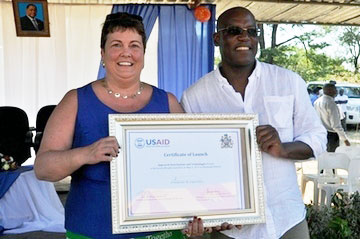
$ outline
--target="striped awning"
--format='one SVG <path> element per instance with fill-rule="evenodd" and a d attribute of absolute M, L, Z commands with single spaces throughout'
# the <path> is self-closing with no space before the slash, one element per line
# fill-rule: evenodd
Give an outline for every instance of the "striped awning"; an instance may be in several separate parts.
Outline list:
<path fill-rule="evenodd" d="M 310 24 L 346 25 L 351 25 L 360 26 L 360 0 L 272 0 L 268 1 L 262 0 L 249 1 L 239 0 L 48 0 L 48 3 L 67 4 L 141 4 L 192 4 L 195 2 L 199 2 L 203 4 L 216 4 L 217 13 L 215 14 L 218 16 L 224 11 L 232 7 L 237 6 L 245 7 L 252 11 L 259 22 L 268 23 L 287 23 Z"/>
<path fill-rule="evenodd" d="M 360 0 L 354 0 L 320 1 L 311 0 L 305 1 L 277 0 L 269 1 L 246 1 L 236 0 L 232 1 L 226 0 L 217 0 L 217 15 L 229 8 L 236 6 L 240 6 L 248 8 L 255 16 L 258 21 L 266 23 L 288 23 L 311 24 L 347 25 L 355 25 L 360 26 Z"/>

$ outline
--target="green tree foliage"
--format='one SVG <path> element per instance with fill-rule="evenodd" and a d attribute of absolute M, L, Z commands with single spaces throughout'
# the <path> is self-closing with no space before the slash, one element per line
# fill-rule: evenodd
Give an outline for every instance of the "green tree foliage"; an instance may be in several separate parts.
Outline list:
<path fill-rule="evenodd" d="M 347 49 L 350 54 L 349 60 L 348 61 L 353 64 L 355 70 L 355 74 L 359 72 L 359 67 L 360 47 L 360 29 L 359 27 L 355 27 L 349 26 L 351 27 L 345 27 L 345 28 L 342 34 L 339 39 L 342 44 L 347 47 Z"/>
<path fill-rule="evenodd" d="M 326 81 L 331 80 L 346 81 L 343 76 L 348 76 L 350 72 L 343 67 L 343 64 L 346 60 L 340 57 L 332 58 L 323 53 L 323 49 L 330 45 L 325 42 L 318 42 L 318 39 L 320 39 L 327 35 L 333 29 L 329 28 L 322 28 L 322 31 L 315 31 L 305 32 L 291 37 L 287 40 L 280 43 L 276 43 L 276 36 L 278 27 L 274 24 L 272 26 L 271 47 L 267 48 L 264 48 L 264 44 L 260 48 L 261 52 L 260 56 L 260 60 L 268 63 L 275 64 L 294 71 L 301 75 L 305 81 Z M 354 77 L 353 76 L 345 78 L 354 83 Z M 263 33 L 260 37 L 260 41 L 265 42 L 264 35 Z"/>
<path fill-rule="evenodd" d="M 340 75 L 346 71 L 342 65 L 345 59 L 337 58 L 334 59 L 322 53 L 317 53 L 315 48 L 311 47 L 307 50 L 294 46 L 290 46 L 284 45 L 279 47 L 271 49 L 272 48 L 267 48 L 263 50 L 261 60 L 266 62 L 270 53 L 272 55 L 273 63 L 296 72 L 306 81 L 311 81 L 322 80 L 326 81 L 335 76 Z"/>

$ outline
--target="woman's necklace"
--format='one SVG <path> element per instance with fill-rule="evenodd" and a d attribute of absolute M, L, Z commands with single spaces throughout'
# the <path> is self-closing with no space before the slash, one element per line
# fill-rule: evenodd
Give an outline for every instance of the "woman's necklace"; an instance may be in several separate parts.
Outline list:
<path fill-rule="evenodd" d="M 121 97 L 122 99 L 126 99 L 130 98 L 132 99 L 136 97 L 136 96 L 141 94 L 143 89 L 144 89 L 144 85 L 143 82 L 140 82 L 140 84 L 139 88 L 137 92 L 131 95 L 123 95 L 119 93 L 113 92 L 108 86 L 107 82 L 104 80 L 102 80 L 102 86 L 107 90 L 108 94 L 110 94 L 114 96 L 115 98 L 119 98 Z"/>

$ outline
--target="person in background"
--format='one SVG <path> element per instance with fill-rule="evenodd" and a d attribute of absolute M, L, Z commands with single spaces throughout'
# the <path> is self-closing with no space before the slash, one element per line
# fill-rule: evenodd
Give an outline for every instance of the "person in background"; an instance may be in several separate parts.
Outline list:
<path fill-rule="evenodd" d="M 327 131 L 327 137 L 328 141 L 327 146 L 327 152 L 335 152 L 335 150 L 339 145 L 339 138 L 344 141 L 345 145 L 350 146 L 350 143 L 341 124 L 340 119 L 340 113 L 337 105 L 334 100 L 337 94 L 337 90 L 334 84 L 328 83 L 324 85 L 323 90 L 324 95 L 315 101 L 314 107 L 320 117 L 321 120 Z"/>
<path fill-rule="evenodd" d="M 335 102 L 339 107 L 339 108 L 341 115 L 340 120 L 341 118 L 341 124 L 345 131 L 347 130 L 346 122 L 347 110 L 348 97 L 345 93 L 344 95 L 344 89 L 341 88 L 339 91 L 339 94 L 334 98 Z"/>
<path fill-rule="evenodd" d="M 306 212 L 297 181 L 295 166 L 296 160 L 307 159 L 318 155 L 325 151 L 326 141 L 326 132 L 309 100 L 303 100 L 309 97 L 304 80 L 294 72 L 272 65 L 260 62 L 255 59 L 257 53 L 259 32 L 254 16 L 247 8 L 236 7 L 227 10 L 218 17 L 217 32 L 213 35 L 215 46 L 219 46 L 221 55 L 221 62 L 218 68 L 204 76 L 183 93 L 181 103 L 186 112 L 199 113 L 245 113 L 258 114 L 260 124 L 256 129 L 257 142 L 262 153 L 263 161 L 263 169 L 266 204 L 266 224 L 244 225 L 240 231 L 235 227 L 230 230 L 223 231 L 223 237 L 229 238 L 279 239 L 277 238 L 306 239 L 310 237 L 305 217 Z"/>
<path fill-rule="evenodd" d="M 183 110 L 174 95 L 140 81 L 140 74 L 144 66 L 144 56 L 146 45 L 146 38 L 141 16 L 124 13 L 115 13 L 107 15 L 101 34 L 101 58 L 107 73 L 105 78 L 97 80 L 77 89 L 70 90 L 64 97 L 54 110 L 47 123 L 42 141 L 36 158 L 34 167 L 36 175 L 39 180 L 58 181 L 70 175 L 72 176 L 70 189 L 65 206 L 65 225 L 67 238 L 107 239 L 118 238 L 165 238 L 164 232 L 157 232 L 122 234 L 112 234 L 110 182 L 110 162 L 119 154 L 119 144 L 114 136 L 109 136 L 108 119 L 108 114 L 123 113 L 182 113 Z M 200 236 L 206 231 L 200 218 L 194 218 L 184 231 L 189 237 Z M 177 238 L 172 236 L 167 238 Z"/>
<path fill-rule="evenodd" d="M 28 4 L 26 7 L 26 15 L 20 18 L 20 22 L 21 28 L 23 31 L 43 31 L 44 29 L 44 22 L 37 18 L 36 19 L 37 13 L 37 8 L 35 4 Z"/>
<path fill-rule="evenodd" d="M 321 87 L 317 87 L 310 93 L 310 97 L 312 105 L 314 105 L 315 100 L 318 99 L 320 93 Z"/>

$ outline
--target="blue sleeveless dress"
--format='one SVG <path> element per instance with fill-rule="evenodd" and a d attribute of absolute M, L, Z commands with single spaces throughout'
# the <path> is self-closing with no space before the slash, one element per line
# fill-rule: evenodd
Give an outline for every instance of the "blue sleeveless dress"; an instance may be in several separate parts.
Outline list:
<path fill-rule="evenodd" d="M 66 230 L 95 239 L 132 238 L 149 235 L 150 233 L 112 234 L 111 209 L 110 180 L 110 162 L 104 162 L 93 165 L 84 165 L 72 174 L 71 187 L 67 199 L 65 207 L 65 226 Z M 100 139 L 109 135 L 108 122 L 108 114 L 118 113 L 101 102 L 96 96 L 90 83 L 81 88 L 77 89 L 78 99 L 78 111 L 76 119 L 73 143 L 72 148 L 84 147 L 91 144 Z M 153 92 L 150 102 L 143 108 L 135 113 L 169 113 L 169 106 L 167 93 L 160 89 L 153 87 Z"/>

